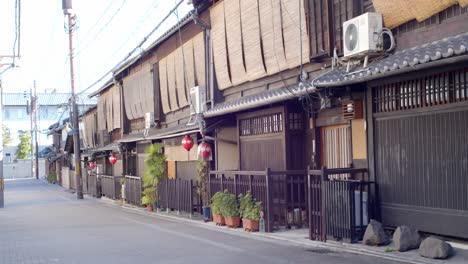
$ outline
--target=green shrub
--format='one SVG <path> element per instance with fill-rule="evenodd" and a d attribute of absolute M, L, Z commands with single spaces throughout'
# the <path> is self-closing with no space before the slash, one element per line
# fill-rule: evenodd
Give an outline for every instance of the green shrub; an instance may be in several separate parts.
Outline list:
<path fill-rule="evenodd" d="M 240 207 L 240 216 L 243 218 L 250 220 L 258 221 L 261 210 L 261 202 L 256 202 L 256 201 L 252 196 L 250 192 L 246 192 L 248 193 L 245 195 L 241 194 L 239 195 Z"/>
<path fill-rule="evenodd" d="M 157 199 L 156 194 L 156 188 L 154 187 L 148 187 L 144 189 L 143 192 L 142 200 L 141 200 L 143 205 L 153 204 Z"/>
<path fill-rule="evenodd" d="M 50 171 L 47 177 L 47 181 L 50 183 L 54 183 L 53 184 L 57 181 L 57 175 L 55 171 L 52 171 L 51 173 Z"/>
<path fill-rule="evenodd" d="M 166 171 L 165 167 L 166 157 L 163 153 L 163 145 L 160 143 L 156 143 L 149 146 L 145 151 L 148 155 L 145 161 L 145 169 L 143 177 L 143 195 L 141 201 L 143 205 L 151 204 L 157 201 L 158 196 L 157 192 L 159 183 L 166 175 Z"/>
<path fill-rule="evenodd" d="M 212 213 L 217 215 L 221 215 L 221 209 L 225 194 L 224 192 L 218 191 L 219 192 L 215 193 L 211 199 L 211 207 Z"/>
<path fill-rule="evenodd" d="M 227 192 L 227 190 L 225 190 L 225 194 L 222 200 L 222 205 L 220 209 L 221 212 L 223 216 L 228 217 L 240 217 L 239 206 L 237 199 L 235 195 Z"/>

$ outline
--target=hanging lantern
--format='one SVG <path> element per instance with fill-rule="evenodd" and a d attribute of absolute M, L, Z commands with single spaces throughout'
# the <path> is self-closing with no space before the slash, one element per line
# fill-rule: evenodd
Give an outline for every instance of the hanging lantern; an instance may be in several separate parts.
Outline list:
<path fill-rule="evenodd" d="M 204 160 L 209 160 L 211 156 L 211 146 L 207 143 L 205 142 L 203 142 L 199 144 L 198 149 L 198 156 Z"/>
<path fill-rule="evenodd" d="M 96 167 L 96 162 L 94 161 L 89 161 L 88 163 L 88 167 L 92 170 L 94 170 Z"/>
<path fill-rule="evenodd" d="M 112 153 L 109 157 L 109 161 L 113 166 L 117 161 L 117 157 L 113 154 Z"/>
<path fill-rule="evenodd" d="M 182 146 L 185 150 L 190 151 L 194 144 L 192 137 L 188 135 L 187 135 L 182 139 L 182 143 L 181 141 Z"/>

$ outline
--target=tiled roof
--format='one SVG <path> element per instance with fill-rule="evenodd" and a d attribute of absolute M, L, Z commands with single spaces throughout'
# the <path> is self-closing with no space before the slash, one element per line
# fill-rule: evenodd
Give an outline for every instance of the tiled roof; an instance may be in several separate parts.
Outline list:
<path fill-rule="evenodd" d="M 150 130 L 148 134 L 149 135 L 144 138 L 153 140 L 156 139 L 168 138 L 178 136 L 178 134 L 183 133 L 189 133 L 198 132 L 199 128 L 198 124 L 191 125 L 189 126 L 184 124 L 176 126 L 167 128 Z"/>
<path fill-rule="evenodd" d="M 199 131 L 199 126 L 197 124 L 188 126 L 184 124 L 172 127 L 156 129 L 156 128 L 151 129 L 148 131 L 148 135 L 145 136 L 143 132 L 126 135 L 117 141 L 123 143 L 133 142 L 145 140 L 153 140 L 157 139 L 168 138 L 178 136 L 179 133 L 190 133 Z"/>
<path fill-rule="evenodd" d="M 306 83 L 305 85 L 301 84 L 297 84 L 293 86 L 289 87 L 285 87 L 278 89 L 262 92 L 258 94 L 243 97 L 233 101 L 226 102 L 219 104 L 215 105 L 215 107 L 209 110 L 204 113 L 204 117 L 211 117 L 240 111 L 245 110 L 252 108 L 266 105 L 291 99 L 304 95 L 311 91 L 311 87 L 310 83 Z"/>
<path fill-rule="evenodd" d="M 347 85 L 376 79 L 409 71 L 417 70 L 424 66 L 431 66 L 431 62 L 439 61 L 441 63 L 445 62 L 450 63 L 451 61 L 445 59 L 455 57 L 459 57 L 460 61 L 467 60 L 468 50 L 468 33 L 465 33 L 439 40 L 419 46 L 395 52 L 395 53 L 377 61 L 370 63 L 368 67 L 364 68 L 359 66 L 352 68 L 347 73 L 345 67 L 337 68 L 315 80 L 314 85 L 317 87 L 336 86 Z"/>
<path fill-rule="evenodd" d="M 38 101 L 38 105 L 50 105 L 54 106 L 57 105 L 68 104 L 71 94 L 69 93 L 37 93 Z M 27 101 L 29 100 L 29 92 L 25 98 L 25 93 L 3 93 L 3 105 L 14 106 L 23 106 L 27 105 Z M 79 105 L 92 105 L 96 104 L 96 99 L 87 99 L 87 97 L 79 97 L 78 101 L 77 101 Z"/>

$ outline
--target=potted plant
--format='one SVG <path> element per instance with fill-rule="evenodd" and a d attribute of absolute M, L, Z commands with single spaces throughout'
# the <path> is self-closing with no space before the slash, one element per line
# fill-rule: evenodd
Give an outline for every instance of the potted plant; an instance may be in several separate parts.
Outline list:
<path fill-rule="evenodd" d="M 149 146 L 148 146 L 144 153 L 148 154 L 145 160 L 145 169 L 143 177 L 143 189 L 142 204 L 147 206 L 148 211 L 152 211 L 153 208 L 157 208 L 158 193 L 158 189 L 159 183 L 166 175 L 166 170 L 165 166 L 166 158 L 163 152 L 163 147 L 161 143 L 155 143 Z"/>
<path fill-rule="evenodd" d="M 213 220 L 217 226 L 218 225 L 224 226 L 225 224 L 225 219 L 221 212 L 221 208 L 223 204 L 225 193 L 220 191 L 216 193 L 215 193 L 211 199 L 211 209 L 213 217 Z"/>
<path fill-rule="evenodd" d="M 154 187 L 145 187 L 143 191 L 142 200 L 141 200 L 143 205 L 146 205 L 147 211 L 152 212 L 154 207 L 154 205 L 153 205 L 156 201 L 156 188 Z"/>
<path fill-rule="evenodd" d="M 240 208 L 240 212 L 242 219 L 243 229 L 250 232 L 259 231 L 259 223 L 261 208 L 261 202 L 257 202 L 248 191 L 246 195 L 239 194 Z"/>
<path fill-rule="evenodd" d="M 225 219 L 225 222 L 227 226 L 232 228 L 236 228 L 240 226 L 240 216 L 239 205 L 237 199 L 235 195 L 227 192 L 227 190 L 226 190 L 222 201 L 221 212 Z"/>
<path fill-rule="evenodd" d="M 210 220 L 211 212 L 210 203 L 209 205 L 210 200 L 208 196 L 208 183 L 207 179 L 208 177 L 208 162 L 203 160 L 199 160 L 198 162 L 197 169 L 198 176 L 197 177 L 199 184 L 197 188 L 197 192 L 201 197 L 203 208 L 202 206 L 204 221 L 206 222 Z"/>

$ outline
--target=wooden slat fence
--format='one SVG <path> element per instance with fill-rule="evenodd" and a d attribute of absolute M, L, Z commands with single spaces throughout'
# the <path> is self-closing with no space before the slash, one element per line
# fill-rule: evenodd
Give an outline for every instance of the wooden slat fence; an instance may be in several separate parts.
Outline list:
<path fill-rule="evenodd" d="M 142 190 L 142 181 L 140 177 L 130 176 L 126 175 L 125 178 L 125 201 L 130 204 L 141 206 Z"/>
<path fill-rule="evenodd" d="M 88 193 L 94 197 L 99 198 L 101 197 L 101 194 L 98 182 L 98 177 L 96 174 L 92 173 L 91 172 L 88 176 Z"/>
<path fill-rule="evenodd" d="M 120 180 L 123 176 L 116 176 L 102 175 L 100 176 L 101 184 L 102 195 L 112 199 L 120 199 L 121 197 L 121 187 Z"/>
<path fill-rule="evenodd" d="M 255 199 L 261 202 L 265 217 L 266 225 L 266 230 L 270 232 L 281 227 L 289 227 L 292 225 L 300 226 L 308 223 L 305 218 L 307 208 L 306 193 L 306 171 L 272 171 L 268 169 L 264 171 L 210 171 L 209 184 L 210 198 L 217 192 L 225 190 L 236 195 L 244 194 L 250 191 Z M 299 210 L 299 219 L 293 217 L 294 209 Z"/>
<path fill-rule="evenodd" d="M 178 212 L 185 212 L 191 215 L 196 212 L 201 213 L 202 209 L 201 196 L 197 192 L 197 188 L 199 187 L 199 183 L 193 180 L 175 179 L 164 179 L 159 183 L 158 190 L 158 199 L 159 201 L 158 206 L 161 208 L 165 208 L 168 210 L 174 210 Z"/>
<path fill-rule="evenodd" d="M 324 241 L 328 238 L 354 243 L 361 239 L 365 229 L 371 218 L 377 217 L 375 194 L 376 189 L 375 183 L 367 180 L 367 169 L 344 168 L 334 169 L 323 168 L 322 170 L 309 170 L 308 182 L 309 194 L 309 235 L 310 239 Z M 338 175 L 341 174 L 350 174 L 353 179 L 347 180 L 334 179 L 331 175 Z"/>

